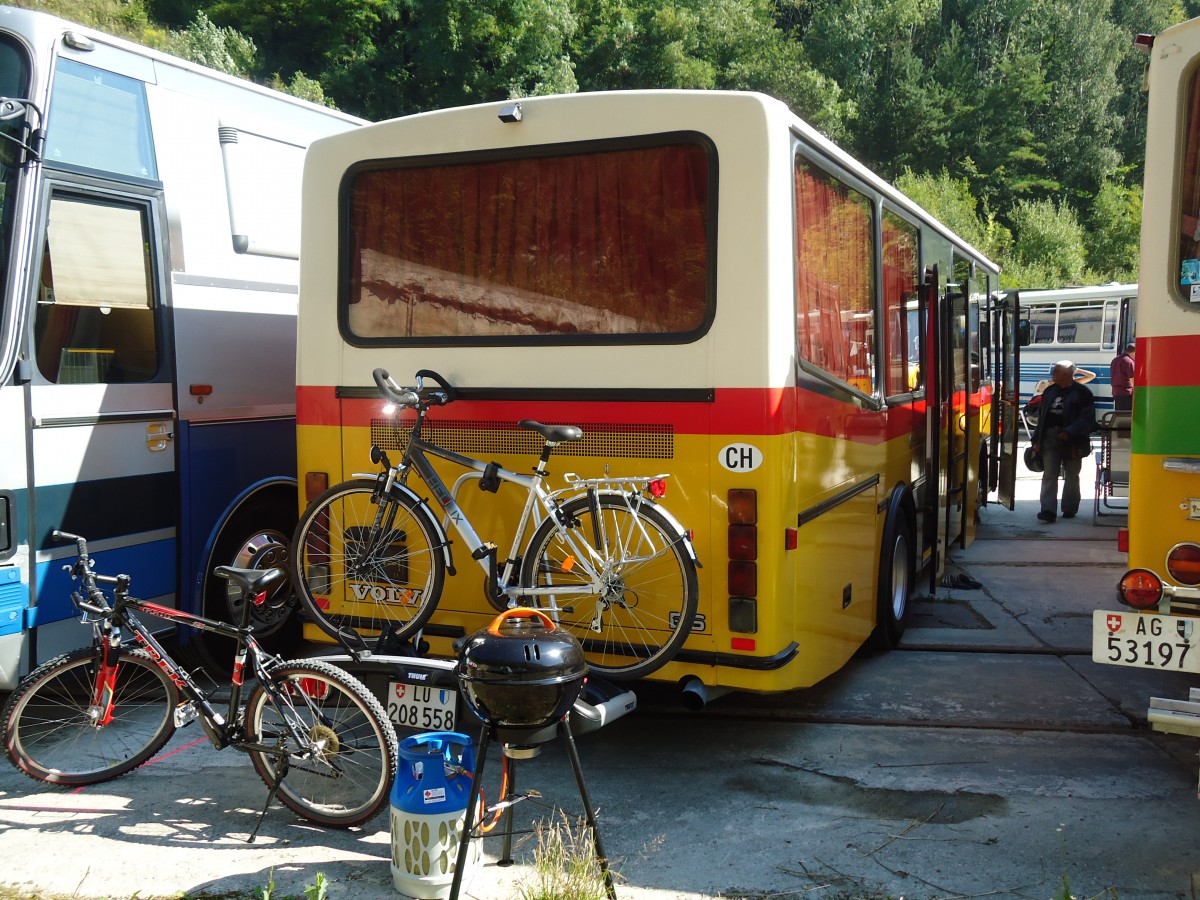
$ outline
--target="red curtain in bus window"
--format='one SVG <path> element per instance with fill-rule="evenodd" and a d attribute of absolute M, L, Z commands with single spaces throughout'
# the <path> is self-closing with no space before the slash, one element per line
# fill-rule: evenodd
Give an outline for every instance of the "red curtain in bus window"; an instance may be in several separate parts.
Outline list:
<path fill-rule="evenodd" d="M 874 386 L 873 294 L 872 214 L 869 199 L 798 157 L 795 170 L 797 305 L 797 329 L 800 356 L 829 373 L 869 394 Z"/>
<path fill-rule="evenodd" d="M 364 172 L 355 179 L 351 212 L 357 279 L 349 301 L 351 330 L 363 337 L 652 334 L 685 333 L 699 329 L 707 314 L 708 159 L 702 147 L 685 144 L 607 152 L 417 168 L 392 168 Z"/>
<path fill-rule="evenodd" d="M 890 397 L 916 390 L 919 375 L 919 337 L 909 325 L 917 323 L 916 292 L 918 280 L 918 230 L 889 211 L 884 211 L 882 219 L 883 256 L 882 279 L 884 311 L 885 394 Z"/>

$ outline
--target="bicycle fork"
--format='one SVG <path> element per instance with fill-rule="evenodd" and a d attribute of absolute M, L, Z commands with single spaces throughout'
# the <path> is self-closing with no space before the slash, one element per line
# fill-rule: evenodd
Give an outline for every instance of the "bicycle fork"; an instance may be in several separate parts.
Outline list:
<path fill-rule="evenodd" d="M 96 674 L 92 700 L 87 712 L 88 717 L 94 727 L 102 727 L 112 723 L 115 704 L 115 688 L 119 665 L 120 641 L 119 634 L 110 634 L 102 639 L 98 670 Z"/>

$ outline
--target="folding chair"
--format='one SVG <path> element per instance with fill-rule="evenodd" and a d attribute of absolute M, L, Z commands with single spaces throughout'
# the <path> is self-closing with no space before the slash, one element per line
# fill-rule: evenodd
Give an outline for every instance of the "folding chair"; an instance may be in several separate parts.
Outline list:
<path fill-rule="evenodd" d="M 1096 465 L 1095 496 L 1093 514 L 1093 524 L 1099 524 L 1100 517 L 1127 514 L 1129 497 L 1130 443 L 1131 412 L 1111 410 L 1104 413 L 1099 421 L 1100 449 L 1095 453 Z"/>

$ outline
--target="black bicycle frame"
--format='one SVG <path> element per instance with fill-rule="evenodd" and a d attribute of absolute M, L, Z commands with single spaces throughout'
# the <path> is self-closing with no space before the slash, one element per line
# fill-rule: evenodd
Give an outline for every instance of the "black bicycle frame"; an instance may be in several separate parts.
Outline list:
<path fill-rule="evenodd" d="M 135 639 L 186 699 L 195 705 L 204 731 L 217 750 L 236 745 L 239 749 L 282 755 L 280 747 L 237 740 L 235 722 L 240 704 L 246 658 L 250 658 L 254 675 L 280 706 L 261 659 L 262 649 L 248 628 L 234 626 L 147 601 L 117 595 L 114 599 L 112 615 L 99 624 L 99 643 L 101 647 L 111 646 L 114 630 L 119 644 L 121 626 L 128 627 Z M 126 613 L 130 608 L 157 618 L 231 638 L 237 642 L 227 714 L 222 716 L 187 671 L 178 666 L 145 625 Z M 305 742 L 304 735 L 293 734 L 302 747 Z M 295 731 L 293 723 L 286 722 L 288 729 Z"/>

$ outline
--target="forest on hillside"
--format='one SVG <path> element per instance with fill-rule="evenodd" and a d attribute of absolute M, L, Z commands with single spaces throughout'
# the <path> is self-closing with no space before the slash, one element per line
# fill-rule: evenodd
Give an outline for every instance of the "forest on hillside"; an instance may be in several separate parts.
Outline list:
<path fill-rule="evenodd" d="M 1133 41 L 1200 13 L 1200 0 L 17 0 L 16 5 L 37 8 L 375 120 L 470 103 L 548 93 L 639 88 L 745 89 L 772 94 L 1001 264 L 1003 287 L 1044 287 L 1136 280 L 1145 133 L 1144 57 Z"/>

